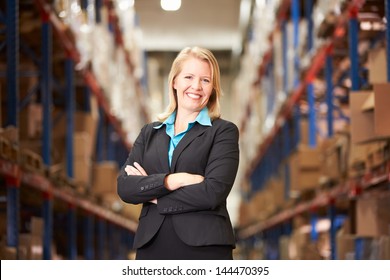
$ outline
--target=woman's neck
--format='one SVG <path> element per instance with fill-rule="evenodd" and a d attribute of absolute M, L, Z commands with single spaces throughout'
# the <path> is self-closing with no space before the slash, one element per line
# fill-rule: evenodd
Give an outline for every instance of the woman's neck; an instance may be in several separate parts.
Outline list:
<path fill-rule="evenodd" d="M 192 112 L 188 113 L 180 111 L 178 111 L 176 116 L 175 125 L 175 135 L 176 135 L 186 130 L 188 126 L 188 123 L 193 122 L 196 118 L 198 116 L 199 112 Z"/>

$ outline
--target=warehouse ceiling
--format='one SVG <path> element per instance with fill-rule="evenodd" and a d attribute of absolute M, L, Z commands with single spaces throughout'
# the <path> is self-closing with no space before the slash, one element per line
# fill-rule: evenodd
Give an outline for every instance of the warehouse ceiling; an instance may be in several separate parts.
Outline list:
<path fill-rule="evenodd" d="M 241 37 L 240 30 L 240 4 L 241 0 L 182 0 L 181 8 L 177 11 L 164 11 L 160 5 L 160 0 L 135 0 L 135 10 L 139 18 L 139 24 L 143 33 L 144 48 L 149 51 L 177 51 L 184 47 L 189 46 L 198 45 L 215 50 L 230 50 L 240 44 Z"/>
<path fill-rule="evenodd" d="M 143 46 L 146 52 L 151 56 L 158 57 L 160 60 L 163 55 L 165 61 L 171 61 L 172 59 L 179 50 L 187 46 L 202 46 L 211 49 L 215 54 L 221 66 L 221 71 L 228 73 L 237 61 L 240 54 L 243 40 L 246 33 L 250 15 L 251 4 L 252 0 L 181 0 L 181 8 L 177 11 L 164 11 L 160 5 L 160 0 L 135 0 L 135 10 L 139 20 L 139 25 L 142 31 L 142 36 Z"/>

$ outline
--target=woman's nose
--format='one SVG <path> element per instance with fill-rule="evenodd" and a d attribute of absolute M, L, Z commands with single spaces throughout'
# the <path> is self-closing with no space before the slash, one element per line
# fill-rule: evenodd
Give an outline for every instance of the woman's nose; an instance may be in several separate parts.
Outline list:
<path fill-rule="evenodd" d="M 194 79 L 192 83 L 192 88 L 197 89 L 195 90 L 200 90 L 202 88 L 201 84 L 201 80 L 199 79 Z"/>

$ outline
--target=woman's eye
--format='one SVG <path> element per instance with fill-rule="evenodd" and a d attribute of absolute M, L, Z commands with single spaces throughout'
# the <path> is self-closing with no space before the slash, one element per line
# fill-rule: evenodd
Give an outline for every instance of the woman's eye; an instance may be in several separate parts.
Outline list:
<path fill-rule="evenodd" d="M 206 83 L 210 83 L 210 80 L 208 79 L 203 79 L 203 82 Z"/>
<path fill-rule="evenodd" d="M 187 79 L 191 79 L 193 77 L 189 76 L 185 76 L 184 78 Z"/>

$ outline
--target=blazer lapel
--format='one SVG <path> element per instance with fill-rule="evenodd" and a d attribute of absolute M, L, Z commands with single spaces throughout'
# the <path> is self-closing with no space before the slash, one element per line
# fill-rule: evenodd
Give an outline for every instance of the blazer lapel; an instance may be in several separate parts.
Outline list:
<path fill-rule="evenodd" d="M 169 172 L 170 168 L 169 167 L 168 156 L 168 152 L 170 137 L 166 134 L 165 130 L 165 126 L 164 128 L 159 129 L 158 134 L 159 132 L 158 138 L 158 142 L 159 142 L 157 146 L 157 155 L 160 161 L 160 163 L 163 168 L 163 170 L 166 170 L 166 172 Z"/>
<path fill-rule="evenodd" d="M 189 130 L 181 140 L 175 149 L 173 153 L 171 168 L 172 171 L 175 170 L 175 166 L 180 155 L 187 146 L 196 138 L 203 133 L 209 127 L 207 126 L 203 126 L 196 122 L 193 127 Z"/>

